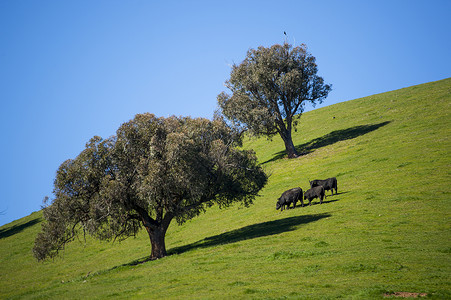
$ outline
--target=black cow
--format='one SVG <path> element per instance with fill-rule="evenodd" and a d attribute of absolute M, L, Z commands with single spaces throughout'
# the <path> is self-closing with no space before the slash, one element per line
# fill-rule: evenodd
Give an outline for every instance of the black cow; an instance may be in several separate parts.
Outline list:
<path fill-rule="evenodd" d="M 333 194 L 333 189 L 335 189 L 335 193 L 337 194 L 337 181 L 336 177 L 332 177 L 325 180 L 317 180 L 309 181 L 310 183 L 310 187 L 312 188 L 318 186 L 323 186 L 324 188 L 324 190 L 331 190 L 332 196 Z"/>
<path fill-rule="evenodd" d="M 280 207 L 282 212 L 286 206 L 289 209 L 292 202 L 295 209 L 297 201 L 299 200 L 301 201 L 301 205 L 303 206 L 303 202 L 302 198 L 303 192 L 301 188 L 297 187 L 298 188 L 293 188 L 282 193 L 281 197 L 280 197 L 276 203 L 276 209 L 277 211 Z"/>
<path fill-rule="evenodd" d="M 309 205 L 311 205 L 311 203 L 312 199 L 317 198 L 321 199 L 320 200 L 321 205 L 323 200 L 323 199 L 325 196 L 325 190 L 323 186 L 317 186 L 307 190 L 304 194 L 304 200 L 308 200 L 309 201 Z"/>

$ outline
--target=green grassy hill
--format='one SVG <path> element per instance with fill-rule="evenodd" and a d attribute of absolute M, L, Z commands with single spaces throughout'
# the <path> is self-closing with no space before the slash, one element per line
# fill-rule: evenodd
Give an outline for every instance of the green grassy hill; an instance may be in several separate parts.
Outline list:
<path fill-rule="evenodd" d="M 260 161 L 271 176 L 267 185 L 250 208 L 236 206 L 221 210 L 215 207 L 182 226 L 171 224 L 166 239 L 169 256 L 156 261 L 142 263 L 150 253 L 150 243 L 144 230 L 139 236 L 115 244 L 82 238 L 68 245 L 60 258 L 42 263 L 35 261 L 31 251 L 36 234 L 40 231 L 41 211 L 0 227 L 0 299 L 121 298 L 176 299 L 199 298 L 218 298 L 321 299 L 334 298 L 357 299 L 377 299 L 396 292 L 427 293 L 429 298 L 451 299 L 451 179 L 451 79 L 438 81 L 341 103 L 305 113 L 293 141 L 304 155 L 297 159 L 285 159 L 282 140 L 276 136 L 272 141 L 253 139 L 246 141 L 245 147 L 255 149 Z M 313 205 L 280 212 L 275 210 L 275 202 L 283 191 L 292 187 L 308 188 L 308 179 L 333 177 L 338 179 L 338 194 L 327 198 L 321 206 L 317 200 Z"/>

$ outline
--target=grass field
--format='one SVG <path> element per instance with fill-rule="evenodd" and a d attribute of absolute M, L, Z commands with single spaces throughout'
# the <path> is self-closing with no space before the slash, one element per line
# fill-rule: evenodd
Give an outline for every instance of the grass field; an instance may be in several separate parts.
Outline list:
<path fill-rule="evenodd" d="M 340 103 L 303 114 L 297 133 L 293 135 L 295 144 L 303 155 L 296 159 L 285 159 L 282 139 L 250 139 L 245 142 L 245 148 L 253 148 L 270 177 L 269 182 L 250 208 L 235 206 L 221 210 L 215 207 L 183 225 L 171 224 L 166 239 L 169 256 L 156 261 L 144 262 L 150 253 L 150 245 L 147 234 L 143 231 L 138 236 L 115 244 L 82 238 L 68 245 L 60 258 L 42 263 L 35 261 L 31 251 L 35 236 L 40 231 L 41 211 L 0 227 L 0 299 L 57 299 L 108 298 L 187 299 L 191 298 L 220 299 L 378 299 L 398 292 L 423 293 L 434 299 L 451 299 L 451 79 L 438 81 Z M 284 190 L 294 187 L 308 188 L 308 179 L 321 179 L 334 176 L 338 178 L 338 194 L 327 198 L 321 206 L 317 200 L 314 205 L 278 212 L 274 203 Z"/>

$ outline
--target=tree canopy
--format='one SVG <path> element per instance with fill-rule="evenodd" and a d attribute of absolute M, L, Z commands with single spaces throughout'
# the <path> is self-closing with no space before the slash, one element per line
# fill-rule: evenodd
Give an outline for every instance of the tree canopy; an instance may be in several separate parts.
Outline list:
<path fill-rule="evenodd" d="M 292 141 L 291 130 L 296 129 L 297 121 L 293 118 L 297 114 L 303 114 L 305 103 L 309 102 L 313 104 L 320 103 L 326 98 L 331 89 L 331 85 L 325 83 L 322 77 L 317 75 L 318 70 L 315 57 L 310 54 L 304 44 L 294 47 L 287 43 L 281 45 L 277 44 L 267 48 L 261 46 L 256 49 L 250 49 L 247 53 L 246 58 L 239 65 L 233 64 L 230 79 L 226 81 L 226 87 L 232 92 L 231 96 L 225 92 L 218 95 L 218 104 L 224 116 L 236 126 L 248 131 L 254 135 L 259 136 L 264 135 L 270 137 L 279 134 L 284 142 L 289 159 L 298 156 Z"/>
<path fill-rule="evenodd" d="M 95 136 L 86 144 L 86 148 L 74 159 L 67 160 L 60 165 L 54 183 L 54 198 L 51 204 L 43 206 L 44 221 L 42 230 L 37 236 L 33 250 L 35 256 L 39 261 L 54 256 L 81 231 L 102 240 L 121 239 L 134 235 L 142 226 L 147 230 L 151 243 L 151 259 L 161 258 L 167 254 L 164 238 L 170 222 L 174 219 L 180 224 L 196 216 L 216 203 L 221 207 L 226 207 L 235 202 L 249 206 L 262 187 L 266 184 L 267 176 L 257 164 L 257 159 L 252 151 L 239 150 L 240 136 L 220 119 L 210 120 L 199 118 L 180 117 L 158 118 L 152 114 L 139 114 L 132 120 L 121 125 L 115 136 L 105 139 Z"/>

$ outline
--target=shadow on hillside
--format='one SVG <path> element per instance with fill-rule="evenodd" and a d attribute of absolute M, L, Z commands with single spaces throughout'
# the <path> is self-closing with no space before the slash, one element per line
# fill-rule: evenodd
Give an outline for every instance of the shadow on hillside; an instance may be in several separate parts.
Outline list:
<path fill-rule="evenodd" d="M 334 193 L 334 195 L 333 196 L 345 194 L 350 192 L 348 191 L 344 191 L 346 192 L 340 192 Z M 331 197 L 333 195 L 328 194 L 330 195 L 327 195 L 327 197 Z M 330 191 L 325 192 L 327 193 Z"/>
<path fill-rule="evenodd" d="M 173 248 L 168 251 L 167 255 L 181 254 L 188 251 L 199 248 L 204 248 L 233 243 L 241 241 L 260 237 L 273 235 L 294 230 L 298 226 L 320 220 L 332 216 L 328 213 L 322 213 L 324 214 L 307 215 L 292 217 L 250 225 L 245 227 L 210 237 L 204 239 L 187 245 Z M 116 266 L 106 271 L 111 271 L 120 267 L 135 266 L 152 260 L 148 256 L 145 256 L 124 264 Z M 328 202 L 338 201 L 336 199 Z"/>
<path fill-rule="evenodd" d="M 27 228 L 36 224 L 40 222 L 40 218 L 36 218 L 25 223 L 17 225 L 4 229 L 0 229 L 0 239 L 8 237 L 16 234 Z"/>
<path fill-rule="evenodd" d="M 265 222 L 251 225 L 238 229 L 223 233 L 218 235 L 212 236 L 191 244 L 174 248 L 168 251 L 168 255 L 179 254 L 198 248 L 205 248 L 220 245 L 233 243 L 245 240 L 274 235 L 294 230 L 299 226 L 305 224 L 320 220 L 332 216 L 325 212 L 324 214 L 306 215 Z"/>
<path fill-rule="evenodd" d="M 327 200 L 326 201 L 327 197 L 326 199 L 322 201 L 324 202 L 322 204 L 324 204 L 336 202 L 340 200 L 341 199 Z M 316 201 L 318 199 L 314 199 L 313 201 L 312 199 L 312 206 L 315 205 L 321 205 L 321 203 L 318 201 L 320 200 Z M 304 208 L 309 206 L 308 201 L 309 200 L 304 200 Z M 296 208 L 301 208 L 301 206 L 297 206 Z"/>
<path fill-rule="evenodd" d="M 333 131 L 321 137 L 314 139 L 309 142 L 295 146 L 297 151 L 301 155 L 309 154 L 310 153 L 317 149 L 342 141 L 355 138 L 363 135 L 378 129 L 383 126 L 388 124 L 392 121 L 385 121 L 385 122 L 374 124 L 361 125 L 352 127 L 346 129 Z M 264 164 L 278 160 L 286 156 L 285 149 L 275 154 L 273 158 L 266 161 L 261 164 Z"/>

